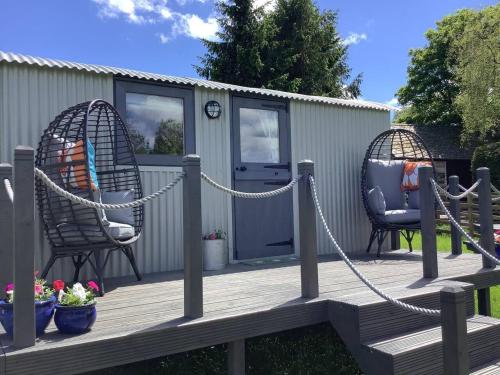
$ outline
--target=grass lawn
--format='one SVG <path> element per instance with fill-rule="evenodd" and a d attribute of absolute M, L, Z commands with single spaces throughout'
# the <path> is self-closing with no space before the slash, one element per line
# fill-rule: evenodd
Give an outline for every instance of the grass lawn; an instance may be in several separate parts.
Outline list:
<path fill-rule="evenodd" d="M 500 318 L 500 285 L 492 287 L 490 293 L 491 299 L 492 315 L 495 317 Z M 438 234 L 437 239 L 437 248 L 439 252 L 451 252 L 451 240 L 450 235 Z M 417 251 L 422 248 L 422 244 L 421 237 L 420 233 L 416 233 L 412 241 L 413 247 Z M 408 244 L 402 235 L 400 239 L 401 248 L 408 248 Z M 463 253 L 472 252 L 467 250 L 465 245 L 462 245 Z M 476 312 L 477 310 L 477 295 L 476 297 Z"/>

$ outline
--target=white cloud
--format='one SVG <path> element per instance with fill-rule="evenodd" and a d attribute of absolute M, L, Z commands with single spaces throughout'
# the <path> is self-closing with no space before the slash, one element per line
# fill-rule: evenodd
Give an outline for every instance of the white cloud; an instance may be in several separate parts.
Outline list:
<path fill-rule="evenodd" d="M 348 36 L 344 39 L 343 40 L 343 44 L 346 45 L 354 45 L 364 40 L 367 40 L 367 34 L 365 33 L 360 33 L 350 32 Z"/>
<path fill-rule="evenodd" d="M 397 98 L 395 97 L 385 102 L 385 104 L 393 108 L 391 109 L 398 112 L 401 108 L 401 106 Z"/>
<path fill-rule="evenodd" d="M 218 25 L 216 17 L 209 17 L 205 20 L 194 14 L 176 14 L 176 19 L 173 26 L 172 31 L 173 36 L 180 35 L 185 35 L 194 38 L 202 38 L 212 40 L 216 40 L 216 33 L 218 30 Z"/>
<path fill-rule="evenodd" d="M 168 43 L 171 39 L 171 38 L 163 33 L 158 33 L 157 35 L 159 38 L 161 43 L 164 44 Z"/>

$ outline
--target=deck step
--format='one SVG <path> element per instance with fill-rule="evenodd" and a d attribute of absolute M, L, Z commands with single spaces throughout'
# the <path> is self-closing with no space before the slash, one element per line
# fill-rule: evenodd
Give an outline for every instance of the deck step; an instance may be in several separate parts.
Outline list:
<path fill-rule="evenodd" d="M 471 375 L 500 375 L 500 358 L 497 358 L 497 359 L 485 365 L 476 368 L 471 371 Z"/>
<path fill-rule="evenodd" d="M 428 328 L 419 330 L 409 333 L 397 335 L 365 344 L 365 350 L 372 355 L 372 363 L 378 363 L 369 373 L 379 374 L 439 374 L 443 373 L 441 328 L 439 324 Z M 475 316 L 467 319 L 469 355 L 471 369 L 480 366 L 497 358 L 500 351 L 500 320 L 483 316 Z"/>

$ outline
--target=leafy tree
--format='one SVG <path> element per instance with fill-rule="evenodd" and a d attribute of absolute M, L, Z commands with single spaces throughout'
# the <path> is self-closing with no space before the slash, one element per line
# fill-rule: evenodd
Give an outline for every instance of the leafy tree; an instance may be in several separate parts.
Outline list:
<path fill-rule="evenodd" d="M 207 79 L 248 86 L 261 87 L 305 94 L 341 97 L 356 97 L 360 95 L 361 74 L 357 76 L 348 84 L 351 71 L 347 63 L 347 50 L 336 30 L 337 14 L 331 11 L 321 13 L 312 0 L 278 0 L 275 9 L 265 12 L 260 8 L 253 8 L 251 0 L 228 0 L 218 2 L 220 32 L 218 33 L 219 41 L 202 40 L 208 51 L 200 60 L 202 65 L 195 67 L 199 75 Z"/>
<path fill-rule="evenodd" d="M 356 97 L 360 95 L 361 74 L 357 76 L 350 84 L 346 83 L 351 71 L 347 63 L 347 49 L 336 30 L 337 14 L 331 11 L 320 12 L 316 5 L 310 0 L 278 0 L 275 10 L 267 15 L 265 20 L 266 42 L 263 54 L 264 58 L 263 81 L 265 87 L 280 90 L 305 94 L 339 97 Z"/>
<path fill-rule="evenodd" d="M 128 130 L 133 149 L 136 154 L 143 154 L 148 153 L 147 146 L 145 141 L 145 137 L 134 128 L 132 127 L 131 126 Z"/>
<path fill-rule="evenodd" d="M 204 56 L 200 58 L 202 66 L 195 66 L 197 73 L 207 79 L 228 83 L 257 87 L 261 85 L 260 74 L 263 65 L 261 59 L 261 46 L 263 42 L 262 25 L 260 21 L 262 14 L 262 9 L 253 9 L 253 0 L 234 0 L 230 1 L 221 1 L 217 3 L 217 9 L 221 16 L 218 20 L 221 31 L 216 34 L 220 41 L 213 41 L 201 39 L 207 50 Z"/>
<path fill-rule="evenodd" d="M 484 9 L 476 14 L 467 25 L 462 38 L 459 42 L 458 55 L 459 63 L 458 72 L 460 91 L 456 102 L 462 116 L 463 121 L 462 142 L 483 142 L 500 141 L 500 42 L 500 5 L 495 5 Z M 500 166 L 500 159 L 495 161 Z"/>
<path fill-rule="evenodd" d="M 399 102 L 406 107 L 398 116 L 396 120 L 402 122 L 420 124 L 461 124 L 461 117 L 455 104 L 455 100 L 460 91 L 457 77 L 458 59 L 456 45 L 456 41 L 461 39 L 467 24 L 474 16 L 473 10 L 464 9 L 444 18 L 437 23 L 437 28 L 428 30 L 425 35 L 429 44 L 425 47 L 410 50 L 411 61 L 408 70 L 408 80 L 406 85 L 399 89 L 396 95 Z"/>
<path fill-rule="evenodd" d="M 174 120 L 171 119 L 167 120 L 162 120 L 158 129 L 155 135 L 155 142 L 153 150 L 154 153 L 161 154 L 182 155 L 184 151 L 183 144 L 183 128 L 182 124 Z"/>

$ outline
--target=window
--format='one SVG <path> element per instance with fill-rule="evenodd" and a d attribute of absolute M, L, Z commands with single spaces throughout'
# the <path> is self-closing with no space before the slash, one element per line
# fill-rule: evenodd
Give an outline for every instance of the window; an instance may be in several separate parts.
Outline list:
<path fill-rule="evenodd" d="M 254 163 L 280 163 L 279 152 L 279 123 L 277 111 L 248 108 L 240 108 L 240 134 L 241 162 Z"/>
<path fill-rule="evenodd" d="M 195 153 L 193 102 L 192 90 L 159 85 L 116 80 L 115 93 L 116 107 L 125 121 L 136 157 L 139 164 L 148 165 L 180 165 L 183 154 Z"/>

